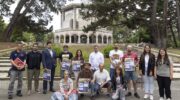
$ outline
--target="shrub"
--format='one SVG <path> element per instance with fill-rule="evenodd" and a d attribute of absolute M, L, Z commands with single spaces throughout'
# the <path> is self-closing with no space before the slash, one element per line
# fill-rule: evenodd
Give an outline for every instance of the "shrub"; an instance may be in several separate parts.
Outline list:
<path fill-rule="evenodd" d="M 109 58 L 109 53 L 113 48 L 113 46 L 111 45 L 107 45 L 105 48 L 104 46 L 103 53 L 105 57 L 105 58 Z"/>
<path fill-rule="evenodd" d="M 59 47 L 61 46 L 54 44 L 52 47 L 52 48 L 56 53 L 57 57 L 60 53 L 61 51 L 62 53 L 62 48 Z"/>

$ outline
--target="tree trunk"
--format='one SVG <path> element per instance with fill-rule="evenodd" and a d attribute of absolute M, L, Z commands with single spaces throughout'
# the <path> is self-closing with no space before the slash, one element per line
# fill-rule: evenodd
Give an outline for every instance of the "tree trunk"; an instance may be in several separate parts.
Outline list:
<path fill-rule="evenodd" d="M 163 11 L 163 22 L 161 34 L 161 38 L 162 44 L 161 42 L 161 47 L 166 48 L 167 46 L 167 40 L 166 42 L 167 38 L 167 16 L 168 4 L 168 0 L 164 0 Z"/>
<path fill-rule="evenodd" d="M 6 28 L 3 34 L 3 38 L 4 36 L 3 41 L 10 41 L 10 38 L 12 34 L 14 28 L 17 22 L 22 19 L 23 16 L 25 16 L 34 2 L 36 0 L 31 0 L 27 7 L 26 8 L 21 15 L 20 13 L 24 5 L 26 4 L 27 0 L 20 0 L 15 10 L 14 11 L 13 15 L 10 21 L 10 22 Z"/>
<path fill-rule="evenodd" d="M 180 6 L 179 8 L 180 4 L 179 0 L 176 0 L 176 5 L 177 17 L 177 25 L 178 29 L 177 27 L 178 31 L 178 40 L 180 40 Z"/>
<path fill-rule="evenodd" d="M 161 43 L 160 42 L 160 33 L 158 27 L 158 23 L 156 22 L 156 18 L 157 8 L 158 0 L 154 0 L 153 4 L 152 7 L 153 5 L 152 10 L 151 23 L 151 32 L 153 39 L 153 43 L 158 47 L 160 47 Z"/>
<path fill-rule="evenodd" d="M 169 26 L 170 30 L 172 34 L 173 40 L 176 48 L 178 46 L 177 43 L 174 31 L 173 32 L 173 27 L 171 22 L 170 21 Z"/>

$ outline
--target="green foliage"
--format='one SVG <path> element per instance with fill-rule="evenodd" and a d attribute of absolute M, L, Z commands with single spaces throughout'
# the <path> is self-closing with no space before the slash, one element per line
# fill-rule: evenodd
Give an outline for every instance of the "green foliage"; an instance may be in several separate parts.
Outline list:
<path fill-rule="evenodd" d="M 45 34 L 44 36 L 44 40 L 43 38 L 44 42 L 50 41 L 53 41 L 54 39 L 54 33 L 50 32 L 52 33 Z"/>
<path fill-rule="evenodd" d="M 109 53 L 113 48 L 113 46 L 111 45 L 106 45 L 108 46 L 104 47 L 103 52 L 104 55 L 107 59 L 109 57 Z"/>
<path fill-rule="evenodd" d="M 55 51 L 57 56 L 59 56 L 60 52 L 62 52 L 62 48 L 59 47 L 61 46 L 54 44 L 52 47 L 53 50 Z"/>
<path fill-rule="evenodd" d="M 33 33 L 23 32 L 23 40 L 26 42 L 35 42 L 36 41 L 35 37 Z"/>

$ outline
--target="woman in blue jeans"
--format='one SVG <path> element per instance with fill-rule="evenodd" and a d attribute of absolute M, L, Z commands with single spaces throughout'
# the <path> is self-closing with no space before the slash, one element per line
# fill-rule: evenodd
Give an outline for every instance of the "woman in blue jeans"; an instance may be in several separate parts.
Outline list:
<path fill-rule="evenodd" d="M 64 74 L 64 80 L 63 78 L 60 82 L 60 90 L 56 92 L 51 96 L 51 100 L 78 100 L 78 98 L 77 91 L 73 89 L 73 81 L 70 77 L 69 79 L 69 75 L 68 71 L 65 71 Z"/>

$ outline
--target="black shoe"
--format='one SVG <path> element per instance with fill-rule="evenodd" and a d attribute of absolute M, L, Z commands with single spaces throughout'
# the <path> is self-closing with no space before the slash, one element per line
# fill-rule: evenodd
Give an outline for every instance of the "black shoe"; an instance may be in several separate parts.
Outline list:
<path fill-rule="evenodd" d="M 13 99 L 13 96 L 12 95 L 8 95 L 8 99 Z"/>
<path fill-rule="evenodd" d="M 84 97 L 84 94 L 80 94 L 80 97 Z"/>
<path fill-rule="evenodd" d="M 21 92 L 22 91 L 17 91 L 17 94 L 16 95 L 20 97 L 22 97 L 23 96 Z"/>
<path fill-rule="evenodd" d="M 128 92 L 126 95 L 127 97 L 132 95 L 131 92 Z"/>
<path fill-rule="evenodd" d="M 47 94 L 47 91 L 45 90 L 44 89 L 43 94 Z"/>
<path fill-rule="evenodd" d="M 139 97 L 138 93 L 134 93 L 134 96 L 139 99 L 140 99 L 140 95 Z"/>
<path fill-rule="evenodd" d="M 53 89 L 48 90 L 50 91 L 53 92 L 57 92 Z"/>

